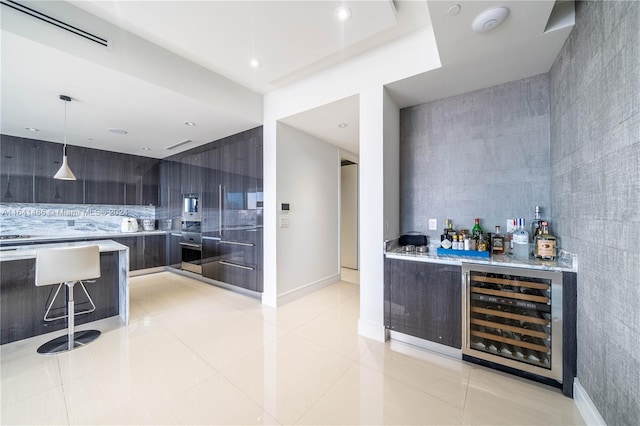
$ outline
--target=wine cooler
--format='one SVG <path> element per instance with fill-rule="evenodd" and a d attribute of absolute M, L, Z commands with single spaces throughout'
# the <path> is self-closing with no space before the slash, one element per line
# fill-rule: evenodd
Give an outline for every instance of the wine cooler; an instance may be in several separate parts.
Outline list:
<path fill-rule="evenodd" d="M 490 364 L 508 367 L 506 371 L 524 372 L 524 376 L 541 379 L 551 384 L 561 384 L 563 379 L 563 350 L 562 273 L 552 271 L 463 264 L 463 270 L 466 288 L 463 310 L 465 317 L 463 321 L 464 333 L 463 358 L 470 360 L 484 360 Z"/>

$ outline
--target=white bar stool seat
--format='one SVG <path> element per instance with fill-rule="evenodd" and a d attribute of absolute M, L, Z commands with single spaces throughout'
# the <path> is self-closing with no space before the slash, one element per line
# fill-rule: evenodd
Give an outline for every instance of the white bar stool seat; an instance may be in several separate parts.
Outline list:
<path fill-rule="evenodd" d="M 59 285 L 44 315 L 44 321 L 52 321 L 67 318 L 68 327 L 67 334 L 45 343 L 38 348 L 37 352 L 41 354 L 53 354 L 68 351 L 85 345 L 96 339 L 101 333 L 97 330 L 74 331 L 74 321 L 75 315 L 86 314 L 95 311 L 95 305 L 90 297 L 82 280 L 100 278 L 100 257 L 98 245 L 87 246 L 44 249 L 38 250 L 36 254 L 35 286 Z M 48 316 L 63 284 L 67 290 L 67 314 L 53 317 Z M 79 312 L 75 312 L 75 305 L 73 292 L 75 283 L 80 284 L 86 295 L 92 308 Z"/>

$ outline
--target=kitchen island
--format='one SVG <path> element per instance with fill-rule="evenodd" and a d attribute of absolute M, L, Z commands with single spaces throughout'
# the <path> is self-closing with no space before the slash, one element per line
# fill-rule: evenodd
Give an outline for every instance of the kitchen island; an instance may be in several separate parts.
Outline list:
<path fill-rule="evenodd" d="M 77 325 L 117 315 L 126 325 L 129 315 L 129 250 L 126 246 L 110 240 L 98 240 L 58 243 L 20 245 L 0 248 L 0 307 L 2 314 L 0 320 L 1 345 L 7 343 L 66 328 L 66 319 L 49 322 L 42 321 L 49 298 L 55 286 L 35 287 L 35 259 L 37 250 L 42 249 L 98 245 L 100 252 L 101 277 L 92 282 L 87 282 L 86 287 L 96 306 L 95 312 L 75 317 Z M 83 291 L 76 293 L 76 306 L 86 302 Z M 53 306 L 55 312 L 62 313 L 65 305 L 63 300 Z"/>

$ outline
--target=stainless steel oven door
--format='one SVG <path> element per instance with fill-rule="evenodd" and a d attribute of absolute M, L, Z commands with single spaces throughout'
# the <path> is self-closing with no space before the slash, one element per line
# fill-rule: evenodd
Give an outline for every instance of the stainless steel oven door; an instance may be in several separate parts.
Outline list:
<path fill-rule="evenodd" d="M 202 275 L 202 248 L 201 244 L 197 244 L 188 242 L 181 241 L 180 243 L 182 255 L 181 269 Z"/>

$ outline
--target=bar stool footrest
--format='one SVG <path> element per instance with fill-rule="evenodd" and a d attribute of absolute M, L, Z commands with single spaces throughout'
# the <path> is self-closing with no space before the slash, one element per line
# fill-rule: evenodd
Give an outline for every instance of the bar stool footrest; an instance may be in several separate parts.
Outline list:
<path fill-rule="evenodd" d="M 47 342 L 41 345 L 36 351 L 40 354 L 55 354 L 65 352 L 69 350 L 68 345 L 69 340 L 68 335 L 64 335 Z M 84 330 L 82 331 L 78 331 L 74 333 L 74 349 L 84 346 L 98 338 L 100 336 L 101 332 L 97 330 Z"/>

